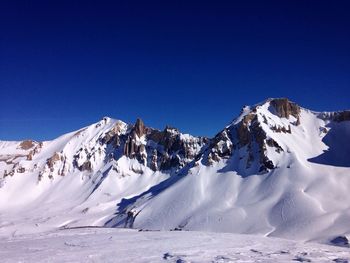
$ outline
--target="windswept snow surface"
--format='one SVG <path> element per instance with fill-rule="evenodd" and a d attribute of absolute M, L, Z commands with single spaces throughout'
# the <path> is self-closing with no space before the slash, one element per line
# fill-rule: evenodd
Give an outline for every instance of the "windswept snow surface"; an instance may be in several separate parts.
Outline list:
<path fill-rule="evenodd" d="M 336 247 L 311 243 L 304 243 L 281 239 L 261 237 L 252 235 L 243 235 L 224 233 L 194 232 L 182 231 L 162 232 L 158 231 L 152 232 L 139 232 L 131 230 L 126 230 L 99 228 L 82 228 L 78 229 L 69 229 L 41 234 L 35 234 L 20 236 L 14 236 L 0 239 L 0 254 L 1 262 L 107 262 L 174 262 L 178 263 L 193 262 L 203 263 L 208 262 L 290 262 L 346 262 L 350 260 L 349 248 Z"/>

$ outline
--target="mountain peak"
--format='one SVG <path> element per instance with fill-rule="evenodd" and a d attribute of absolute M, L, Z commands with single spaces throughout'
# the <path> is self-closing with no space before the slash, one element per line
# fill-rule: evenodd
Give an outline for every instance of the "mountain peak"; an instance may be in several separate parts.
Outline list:
<path fill-rule="evenodd" d="M 244 106 L 239 117 L 230 124 L 213 139 L 208 151 L 207 163 L 212 164 L 221 160 L 228 160 L 232 163 L 236 163 L 235 167 L 230 167 L 245 176 L 249 174 L 264 173 L 275 168 L 277 159 L 280 158 L 280 154 L 286 150 L 279 144 L 280 140 L 281 134 L 291 134 L 292 130 L 291 126 L 300 126 L 301 108 L 295 103 L 286 98 L 269 98 L 263 102 L 252 106 Z"/>
<path fill-rule="evenodd" d="M 328 112 L 315 112 L 302 108 L 286 98 L 270 98 L 262 103 L 244 107 L 238 118 L 211 139 L 183 134 L 175 128 L 167 126 L 162 130 L 147 127 L 139 117 L 132 125 L 106 116 L 98 122 L 74 132 L 68 133 L 52 141 L 40 142 L 31 141 L 13 142 L 0 141 L 0 208 L 3 213 L 17 206 L 27 215 L 29 211 L 20 206 L 28 204 L 51 214 L 38 225 L 51 226 L 69 226 L 86 225 L 86 221 L 94 225 L 125 226 L 126 214 L 131 209 L 137 209 L 139 213 L 134 226 L 144 229 L 200 229 L 251 233 L 255 232 L 284 237 L 287 230 L 293 238 L 297 234 L 310 240 L 319 234 L 325 236 L 324 229 L 329 229 L 327 235 L 350 233 L 348 223 L 350 216 L 346 213 L 350 199 L 348 192 L 350 165 L 349 161 L 350 149 L 348 141 L 350 126 L 350 111 Z M 63 206 L 69 205 L 69 222 L 66 214 L 61 218 L 57 215 L 62 214 L 62 200 L 68 200 Z M 329 223 L 325 222 L 325 218 L 330 218 Z M 18 226 L 13 226 L 14 232 Z"/>

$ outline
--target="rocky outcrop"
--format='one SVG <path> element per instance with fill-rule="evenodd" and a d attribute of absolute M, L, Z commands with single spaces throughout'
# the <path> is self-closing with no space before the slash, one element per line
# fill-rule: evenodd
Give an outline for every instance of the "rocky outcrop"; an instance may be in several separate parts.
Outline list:
<path fill-rule="evenodd" d="M 136 122 L 133 129 L 138 137 L 140 138 L 144 135 L 146 134 L 146 130 L 147 130 L 143 122 L 139 117 L 136 121 Z"/>
<path fill-rule="evenodd" d="M 256 114 L 252 113 L 248 113 L 250 114 L 245 115 L 240 123 L 237 128 L 237 130 L 238 140 L 241 147 L 242 147 L 249 144 L 251 141 L 251 135 L 248 127 L 250 126 L 251 122 L 257 119 L 257 118 Z"/>
<path fill-rule="evenodd" d="M 215 162 L 217 162 L 221 160 L 222 159 L 227 159 L 231 157 L 232 153 L 234 150 L 234 146 L 231 139 L 232 137 L 231 133 L 229 129 L 224 129 L 224 130 L 215 136 L 212 140 L 210 144 L 210 151 L 208 155 L 208 164 L 211 165 Z"/>
<path fill-rule="evenodd" d="M 280 153 L 284 151 L 282 147 L 273 139 L 272 138 L 268 138 L 267 140 L 266 138 L 266 144 L 271 147 L 274 147 L 276 152 Z"/>
<path fill-rule="evenodd" d="M 350 121 L 350 110 L 344 110 L 346 111 L 330 112 L 322 112 L 318 114 L 318 117 L 323 120 L 328 121 L 333 121 L 337 122 Z"/>
<path fill-rule="evenodd" d="M 180 133 L 177 129 L 167 125 L 163 131 L 155 130 L 151 130 L 149 134 L 147 135 L 147 139 L 160 147 L 153 151 L 151 163 L 153 163 L 151 168 L 155 170 L 156 166 L 159 170 L 168 170 L 173 168 L 177 169 L 181 168 L 191 161 L 195 159 L 195 158 L 201 150 L 209 141 L 206 137 L 196 137 L 188 135 L 184 135 Z"/>
<path fill-rule="evenodd" d="M 168 126 L 162 131 L 146 127 L 141 119 L 137 119 L 136 123 L 132 127 L 129 133 L 125 135 L 122 139 L 124 141 L 123 154 L 129 158 L 136 159 L 141 163 L 155 171 L 160 170 L 164 171 L 165 170 L 177 169 L 181 168 L 195 158 L 201 149 L 208 141 L 206 138 L 199 137 L 195 137 L 188 135 L 183 135 L 175 128 Z"/>
<path fill-rule="evenodd" d="M 39 172 L 38 180 L 40 181 L 46 173 L 48 176 L 48 178 L 52 179 L 54 178 L 54 174 L 58 174 L 59 175 L 64 176 L 66 171 L 67 159 L 65 155 L 60 152 L 55 152 L 51 157 L 46 160 L 45 170 Z"/>
<path fill-rule="evenodd" d="M 239 162 L 242 162 L 246 169 L 250 169 L 253 163 L 257 163 L 259 164 L 257 172 L 263 173 L 275 168 L 275 166 L 272 161 L 268 157 L 266 153 L 267 151 L 267 147 L 272 147 L 279 153 L 283 151 L 282 147 L 274 140 L 270 138 L 268 138 L 266 133 L 262 127 L 262 123 L 259 121 L 257 108 L 255 107 L 248 113 L 241 113 L 244 114 L 240 121 L 226 128 L 212 139 L 208 151 L 207 164 L 211 165 L 223 159 L 228 159 L 235 155 L 235 152 L 237 152 Z M 291 133 L 290 125 L 288 128 L 276 126 L 273 126 L 272 130 L 278 132 Z M 266 117 L 264 115 L 261 122 L 268 124 Z M 242 156 L 242 150 L 246 152 L 246 156 Z"/>
<path fill-rule="evenodd" d="M 322 136 L 333 128 L 330 123 L 350 121 L 350 111 L 316 113 L 302 109 L 296 104 L 285 98 L 269 99 L 263 103 L 251 107 L 247 106 L 243 108 L 240 116 L 213 138 L 197 137 L 180 133 L 178 129 L 168 126 L 161 130 L 154 129 L 146 126 L 141 119 L 137 119 L 134 124 L 127 124 L 121 121 L 116 121 L 107 117 L 95 124 L 80 130 L 73 134 L 72 139 L 67 148 L 55 149 L 57 152 L 51 156 L 36 158 L 36 155 L 46 143 L 39 143 L 29 139 L 13 145 L 18 151 L 16 155 L 4 153 L 0 158 L 6 169 L 5 175 L 9 175 L 31 171 L 39 172 L 45 176 L 64 175 L 68 172 L 78 170 L 88 174 L 95 172 L 109 162 L 118 167 L 119 162 L 130 161 L 126 158 L 133 159 L 128 169 L 137 173 L 143 173 L 147 167 L 154 171 L 158 171 L 175 173 L 187 165 L 213 165 L 221 161 L 230 165 L 228 169 L 235 169 L 252 174 L 265 172 L 275 168 L 281 158 L 274 152 L 285 155 L 290 153 L 286 140 L 290 134 L 297 135 L 307 127 L 296 127 L 300 122 L 301 111 L 306 114 L 311 114 L 325 121 L 320 124 L 319 131 Z M 33 165 L 30 169 L 27 161 L 33 161 Z M 120 165 L 116 172 L 123 173 Z M 128 175 L 127 170 L 124 175 Z"/>
<path fill-rule="evenodd" d="M 123 132 L 125 128 L 126 128 L 124 123 L 120 121 L 116 121 L 118 122 L 106 133 L 104 135 L 100 140 L 101 145 L 106 144 L 111 144 L 115 147 L 119 147 L 121 143 L 120 136 Z"/>
<path fill-rule="evenodd" d="M 135 136 L 131 135 L 130 137 L 129 135 L 124 145 L 124 155 L 130 158 L 134 158 L 139 151 L 138 152 L 138 147 L 135 142 L 136 138 Z"/>
<path fill-rule="evenodd" d="M 262 129 L 261 125 L 258 121 L 256 117 L 250 126 L 251 134 L 251 135 L 256 143 L 258 149 L 260 168 L 259 167 L 259 172 L 267 172 L 267 171 L 275 168 L 274 164 L 273 163 L 268 157 L 266 154 L 267 137 L 266 132 Z M 251 144 L 250 144 L 248 148 L 250 152 L 248 153 L 253 155 L 254 157 L 253 148 Z M 247 164 L 247 168 L 249 168 L 248 166 Z"/>
<path fill-rule="evenodd" d="M 333 120 L 337 122 L 350 121 L 350 110 L 348 111 L 335 112 L 334 115 Z"/>
<path fill-rule="evenodd" d="M 81 171 L 92 171 L 92 165 L 90 160 L 86 160 L 82 165 L 77 168 Z"/>
<path fill-rule="evenodd" d="M 27 170 L 25 168 L 20 166 L 20 167 L 17 168 L 16 172 L 19 173 L 23 173 Z"/>
<path fill-rule="evenodd" d="M 145 148 L 142 144 L 141 138 L 145 135 L 146 135 L 147 129 L 144 124 L 142 120 L 138 118 L 135 123 L 130 132 L 126 137 L 126 140 L 124 146 L 124 155 L 125 155 L 130 158 L 136 158 L 144 163 L 147 156 L 145 156 Z"/>
<path fill-rule="evenodd" d="M 28 155 L 27 156 L 27 160 L 30 161 L 33 159 L 33 151 L 30 151 Z"/>
<path fill-rule="evenodd" d="M 157 150 L 155 149 L 154 148 L 151 159 L 150 167 L 153 171 L 157 171 L 158 169 L 158 161 Z"/>
<path fill-rule="evenodd" d="M 180 150 L 181 146 L 181 142 L 179 139 L 179 135 L 180 135 L 179 131 L 175 128 L 168 126 L 167 125 L 163 131 L 153 130 L 148 134 L 147 138 L 150 140 L 154 141 L 156 143 L 161 145 L 164 149 L 164 151 L 169 152 L 170 148 L 174 151 L 176 151 Z"/>
<path fill-rule="evenodd" d="M 300 107 L 295 103 L 290 101 L 286 98 L 279 98 L 277 99 L 273 99 L 270 101 L 270 105 L 274 108 L 275 112 L 276 115 L 281 118 L 286 118 L 288 119 L 290 115 L 294 116 L 298 121 L 296 122 L 300 122 L 299 117 L 300 119 Z"/>
<path fill-rule="evenodd" d="M 56 152 L 55 154 L 54 152 L 54 155 L 48 159 L 47 158 L 46 164 L 50 170 L 51 171 L 53 171 L 54 167 L 54 166 L 57 162 L 61 160 L 61 158 L 60 154 Z M 62 156 L 62 160 L 63 162 L 63 158 Z"/>
<path fill-rule="evenodd" d="M 274 125 L 270 127 L 272 131 L 273 130 L 274 132 L 281 133 L 291 133 L 291 127 L 292 126 L 288 125 L 288 128 L 284 127 L 285 126 Z"/>
<path fill-rule="evenodd" d="M 39 142 L 41 143 L 37 143 L 34 148 L 35 149 L 33 149 L 29 152 L 27 156 L 27 160 L 32 160 L 34 155 L 35 155 L 40 152 L 40 151 L 43 146 L 43 142 Z"/>
<path fill-rule="evenodd" d="M 36 142 L 32 140 L 25 140 L 23 141 L 19 144 L 19 148 L 24 150 L 28 150 L 32 148 L 36 145 L 37 145 L 37 142 Z"/>

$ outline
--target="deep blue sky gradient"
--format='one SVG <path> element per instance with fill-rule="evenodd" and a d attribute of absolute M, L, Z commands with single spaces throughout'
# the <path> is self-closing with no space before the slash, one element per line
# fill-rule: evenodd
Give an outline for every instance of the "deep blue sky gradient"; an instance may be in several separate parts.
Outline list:
<path fill-rule="evenodd" d="M 150 126 L 161 129 L 167 124 L 178 127 L 181 131 L 198 135 L 212 136 L 238 115 L 242 106 L 254 104 L 270 97 L 288 97 L 304 107 L 319 111 L 350 109 L 350 1 L 157 1 L 1 1 L 0 5 L 0 140 L 18 140 L 28 138 L 47 140 L 97 121 L 106 115 L 132 123 L 139 116 Z"/>

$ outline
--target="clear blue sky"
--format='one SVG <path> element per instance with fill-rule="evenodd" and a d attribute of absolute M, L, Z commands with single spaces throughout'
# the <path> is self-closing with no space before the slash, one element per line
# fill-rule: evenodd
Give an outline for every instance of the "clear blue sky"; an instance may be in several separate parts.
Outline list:
<path fill-rule="evenodd" d="M 342 1 L 201 1 L 22 1 L 8 0 L 0 3 L 0 140 L 12 140 L 30 138 L 41 140 L 51 139 L 99 120 L 105 115 L 131 122 L 140 117 L 150 126 L 161 129 L 167 124 L 177 127 L 184 132 L 199 135 L 213 136 L 238 114 L 243 105 L 255 104 L 269 97 L 288 97 L 303 106 L 317 111 L 350 109 L 350 1 Z"/>

